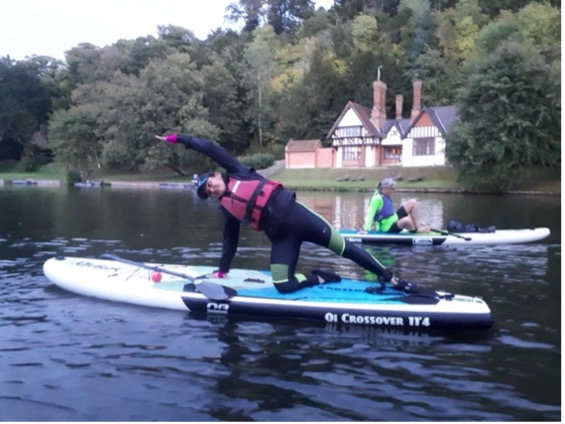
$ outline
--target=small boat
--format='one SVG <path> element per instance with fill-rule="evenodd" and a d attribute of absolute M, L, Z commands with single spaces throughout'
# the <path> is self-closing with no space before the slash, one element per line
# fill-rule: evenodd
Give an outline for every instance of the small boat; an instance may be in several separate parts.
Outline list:
<path fill-rule="evenodd" d="M 192 184 L 190 183 L 159 183 L 159 188 L 162 189 L 188 189 L 192 188 Z"/>
<path fill-rule="evenodd" d="M 73 185 L 76 187 L 101 187 L 105 184 L 101 181 L 94 181 L 89 180 L 82 182 L 83 181 L 77 182 L 76 181 Z"/>
<path fill-rule="evenodd" d="M 12 183 L 12 185 L 37 185 L 37 181 L 28 179 L 23 180 L 17 179 L 15 179 L 11 181 Z"/>

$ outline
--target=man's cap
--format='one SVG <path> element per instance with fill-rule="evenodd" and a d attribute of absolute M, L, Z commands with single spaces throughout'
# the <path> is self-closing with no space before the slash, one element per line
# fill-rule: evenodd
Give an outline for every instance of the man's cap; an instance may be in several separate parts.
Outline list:
<path fill-rule="evenodd" d="M 396 184 L 394 180 L 391 178 L 386 178 L 379 182 L 378 187 L 379 188 L 394 188 Z"/>
<path fill-rule="evenodd" d="M 197 188 L 197 192 L 198 196 L 202 199 L 206 199 L 210 196 L 206 193 L 206 184 L 209 177 L 214 175 L 216 173 L 212 172 L 207 172 L 198 176 Z"/>

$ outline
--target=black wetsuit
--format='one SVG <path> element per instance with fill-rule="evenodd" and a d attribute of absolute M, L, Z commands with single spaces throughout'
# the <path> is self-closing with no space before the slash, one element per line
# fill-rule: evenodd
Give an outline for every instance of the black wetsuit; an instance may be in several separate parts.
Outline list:
<path fill-rule="evenodd" d="M 307 241 L 328 248 L 337 254 L 354 261 L 363 268 L 380 276 L 385 281 L 389 281 L 393 274 L 375 258 L 356 244 L 346 241 L 327 220 L 296 200 L 296 194 L 292 191 L 281 188 L 272 194 L 261 216 L 261 227 L 272 244 L 270 266 L 275 287 L 282 293 L 290 293 L 302 288 L 319 284 L 318 276 L 312 274 L 306 275 L 295 273 L 302 242 Z M 222 176 L 227 188 L 228 178 L 245 181 L 256 180 L 267 181 L 260 174 L 240 162 L 224 148 L 210 141 L 183 135 L 177 135 L 177 142 L 182 144 L 187 148 L 203 153 L 224 168 L 228 172 Z M 223 247 L 219 268 L 221 272 L 228 273 L 237 249 L 241 222 L 228 212 L 225 208 L 221 207 L 224 216 Z M 231 195 L 228 191 L 224 196 Z"/>

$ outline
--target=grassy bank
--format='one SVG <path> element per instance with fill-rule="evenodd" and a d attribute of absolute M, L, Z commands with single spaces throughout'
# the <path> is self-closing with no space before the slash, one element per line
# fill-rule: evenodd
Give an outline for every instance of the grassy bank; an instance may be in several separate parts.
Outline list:
<path fill-rule="evenodd" d="M 381 179 L 388 177 L 393 178 L 397 181 L 397 187 L 405 190 L 462 191 L 463 187 L 457 182 L 457 171 L 450 167 L 418 167 L 412 168 L 388 167 L 386 168 L 364 169 L 302 169 L 284 170 L 271 177 L 282 182 L 287 186 L 297 189 L 336 190 L 373 190 Z M 561 192 L 561 170 L 539 170 L 532 173 L 532 177 L 526 181 L 514 187 L 511 191 L 542 192 L 555 194 Z M 490 191 L 486 187 L 483 191 Z"/>
<path fill-rule="evenodd" d="M 398 188 L 456 190 L 460 188 L 456 182 L 456 173 L 454 169 L 446 167 L 414 168 L 408 168 L 393 167 L 393 168 L 357 169 L 286 169 L 276 174 L 272 178 L 279 180 L 289 187 L 311 189 L 360 190 L 373 190 L 381 179 L 388 177 L 396 179 Z"/>
<path fill-rule="evenodd" d="M 157 181 L 186 182 L 186 180 L 192 178 L 183 177 L 167 169 L 148 173 L 135 173 L 96 171 L 91 175 L 89 179 L 95 181 L 131 181 L 146 182 Z M 65 184 L 67 176 L 65 170 L 52 163 L 41 167 L 36 172 L 22 172 L 16 163 L 0 163 L 0 179 L 7 180 L 18 180 L 23 179 L 40 180 L 44 179 L 59 180 Z"/>
<path fill-rule="evenodd" d="M 389 177 L 396 179 L 398 188 L 412 190 L 462 191 L 462 186 L 457 181 L 457 171 L 450 167 L 417 167 L 413 168 L 391 167 L 368 169 L 357 168 L 353 169 L 285 169 L 269 177 L 281 181 L 287 188 L 310 190 L 336 190 L 340 191 L 357 190 L 369 191 L 374 189 L 378 181 L 384 178 Z M 149 173 L 112 173 L 97 171 L 91 176 L 91 180 L 110 182 L 116 181 L 149 182 L 153 181 L 164 182 L 188 182 L 192 177 L 182 177 L 169 170 L 162 170 Z M 555 194 L 561 194 L 561 170 L 539 170 L 533 173 L 531 178 L 513 188 L 512 191 L 539 192 Z M 6 180 L 29 179 L 35 180 L 48 179 L 54 179 L 66 184 L 66 172 L 53 164 L 42 167 L 36 172 L 23 172 L 19 171 L 16 164 L 5 164 L 0 164 L 0 179 Z"/>
<path fill-rule="evenodd" d="M 54 164 L 49 164 L 41 167 L 35 172 L 25 172 L 21 171 L 18 163 L 12 162 L 0 162 L 0 179 L 6 180 L 29 179 L 34 179 L 38 180 L 40 179 L 59 180 L 63 181 L 65 178 L 65 172 L 59 168 Z"/>

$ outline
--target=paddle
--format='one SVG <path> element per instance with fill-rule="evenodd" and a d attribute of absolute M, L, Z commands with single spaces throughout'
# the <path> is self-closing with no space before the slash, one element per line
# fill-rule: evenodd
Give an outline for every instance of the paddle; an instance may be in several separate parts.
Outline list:
<path fill-rule="evenodd" d="M 437 229 L 430 229 L 430 231 L 439 233 L 442 235 L 448 236 L 452 236 L 458 238 L 460 238 L 466 241 L 471 241 L 472 239 L 473 238 L 463 236 L 455 233 L 450 232 Z"/>
<path fill-rule="evenodd" d="M 195 285 L 193 281 L 206 277 L 206 275 L 202 275 L 195 277 L 190 276 L 186 274 L 166 269 L 158 266 L 154 266 L 139 262 L 130 260 L 111 254 L 106 253 L 99 256 L 102 259 L 108 259 L 147 269 L 164 274 L 167 274 L 179 277 L 187 280 L 191 282 L 195 289 L 211 300 L 225 300 L 237 295 L 237 291 L 232 288 L 211 282 L 207 281 Z"/>
<path fill-rule="evenodd" d="M 226 300 L 232 297 L 237 295 L 237 291 L 233 288 L 214 283 L 207 281 L 203 281 L 196 286 L 196 289 L 206 296 L 208 298 L 212 300 Z"/>

